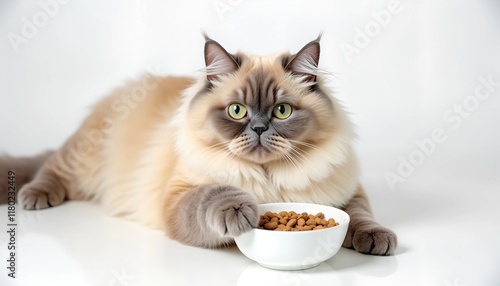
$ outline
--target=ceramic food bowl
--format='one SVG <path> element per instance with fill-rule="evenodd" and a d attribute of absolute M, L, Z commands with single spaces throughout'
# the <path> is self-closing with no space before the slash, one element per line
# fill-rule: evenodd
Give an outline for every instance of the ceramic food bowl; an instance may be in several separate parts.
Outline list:
<path fill-rule="evenodd" d="M 304 203 L 272 203 L 258 205 L 259 214 L 262 215 L 268 211 L 278 213 L 282 211 L 294 211 L 297 213 L 307 212 L 309 214 L 315 214 L 322 212 L 326 219 L 333 218 L 339 225 L 332 227 L 318 230 L 300 231 L 276 231 L 256 228 L 235 238 L 235 242 L 242 253 L 249 258 L 257 262 L 264 267 L 281 270 L 298 270 L 312 268 L 329 259 L 338 252 L 344 240 L 348 227 L 350 219 L 349 215 L 345 212 L 339 209 L 333 207 L 321 205 Z"/>

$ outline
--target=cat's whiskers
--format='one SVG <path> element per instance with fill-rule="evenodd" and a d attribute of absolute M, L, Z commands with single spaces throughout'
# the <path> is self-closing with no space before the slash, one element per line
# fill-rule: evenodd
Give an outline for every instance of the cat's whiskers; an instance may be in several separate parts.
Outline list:
<path fill-rule="evenodd" d="M 303 150 L 300 149 L 295 146 L 292 145 L 291 150 L 290 148 L 291 154 L 291 156 L 297 160 L 297 161 L 301 160 L 300 161 L 301 170 L 305 169 L 304 165 L 310 164 L 311 160 L 307 155 L 309 155 L 308 153 Z"/>
<path fill-rule="evenodd" d="M 294 150 L 294 146 L 288 143 L 282 136 L 276 135 L 271 135 L 270 138 L 273 141 L 269 145 L 273 151 L 275 151 L 283 160 L 287 162 L 289 166 L 298 170 L 301 172 L 305 172 L 300 161 L 304 162 L 304 158 L 294 156 L 293 153 L 288 153 L 291 151 L 297 153 L 297 155 L 302 155 L 298 153 Z"/>
<path fill-rule="evenodd" d="M 284 156 L 281 156 L 286 159 L 287 163 L 288 161 L 290 166 L 299 170 L 302 170 L 301 166 L 298 163 L 295 158 L 286 153 L 280 153 Z"/>
<path fill-rule="evenodd" d="M 293 154 L 297 156 L 296 158 L 301 160 L 302 163 L 306 163 L 306 164 L 310 162 L 310 159 L 305 155 L 309 155 L 308 153 L 303 150 L 298 148 L 294 146 L 292 146 L 290 150 Z"/>
<path fill-rule="evenodd" d="M 321 148 L 316 145 L 309 143 L 297 140 L 289 139 L 288 139 L 291 143 L 295 143 L 295 144 L 304 146 L 312 149 L 323 153 L 326 155 L 331 156 L 332 154 L 332 153 L 325 150 Z M 305 153 L 307 154 L 308 153 L 304 150 L 300 149 L 301 150 Z"/>
<path fill-rule="evenodd" d="M 291 166 L 291 167 L 295 167 L 297 169 L 302 173 L 305 173 L 305 171 L 304 169 L 294 157 L 287 153 L 281 153 L 282 156 L 281 157 L 285 159 L 285 161 L 289 162 Z M 307 178 L 308 184 L 310 183 L 309 180 L 308 176 Z"/>
<path fill-rule="evenodd" d="M 277 133 L 270 136 L 271 141 L 267 148 L 271 151 L 279 156 L 289 166 L 305 174 L 305 164 L 311 163 L 310 152 L 309 152 L 297 146 L 303 146 L 319 152 L 331 155 L 330 153 L 313 144 L 296 140 L 286 139 Z M 243 154 L 250 148 L 251 144 L 246 140 L 247 136 L 242 136 L 236 140 L 230 140 L 217 143 L 200 150 L 204 161 L 211 162 L 216 162 L 219 166 L 235 160 L 240 160 L 242 154 Z M 210 177 L 217 180 L 219 175 L 213 172 L 213 169 L 206 169 L 201 172 L 204 181 L 208 177 Z M 227 168 L 222 168 L 220 172 L 227 172 Z M 226 179 L 229 174 L 222 175 Z M 232 143 L 231 150 L 228 146 Z"/>
<path fill-rule="evenodd" d="M 242 154 L 250 148 L 251 148 L 249 143 L 245 140 L 248 136 L 246 134 L 243 134 L 239 137 L 238 137 L 237 141 L 235 141 L 232 147 L 232 148 L 234 151 L 230 153 Z"/>
<path fill-rule="evenodd" d="M 301 151 L 307 154 L 308 153 L 304 151 L 300 149 L 299 149 L 292 144 L 289 143 L 293 140 L 287 139 L 285 139 L 278 131 L 277 133 L 272 135 L 271 138 L 273 141 L 271 145 L 275 146 L 279 146 L 285 150 L 277 150 L 282 153 L 293 152 L 299 156 L 301 156 L 296 158 L 297 159 L 301 159 L 303 163 L 308 163 L 305 161 L 310 161 L 303 154 L 298 151 Z M 291 157 L 295 158 L 295 155 Z"/>
<path fill-rule="evenodd" d="M 281 158 L 285 159 L 286 162 L 301 172 L 306 174 L 305 169 L 307 168 L 303 165 L 311 164 L 311 154 L 305 150 L 297 147 L 292 144 L 293 142 L 304 143 L 299 141 L 294 140 L 286 139 L 278 133 L 279 136 L 272 136 L 273 142 L 272 146 L 278 146 L 285 150 L 279 150 L 280 155 L 281 153 Z M 317 146 L 316 148 L 318 151 L 319 149 Z M 307 142 L 303 144 L 308 144 Z"/>

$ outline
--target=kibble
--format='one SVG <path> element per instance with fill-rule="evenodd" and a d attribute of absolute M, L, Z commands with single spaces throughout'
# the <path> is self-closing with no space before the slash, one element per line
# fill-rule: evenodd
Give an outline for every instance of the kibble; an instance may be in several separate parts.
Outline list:
<path fill-rule="evenodd" d="M 278 213 L 267 211 L 265 214 L 261 215 L 258 228 L 262 229 L 278 231 L 303 231 L 316 230 L 333 227 L 340 225 L 332 218 L 325 219 L 324 213 L 310 214 L 305 212 L 299 213 L 292 211 L 282 211 Z"/>

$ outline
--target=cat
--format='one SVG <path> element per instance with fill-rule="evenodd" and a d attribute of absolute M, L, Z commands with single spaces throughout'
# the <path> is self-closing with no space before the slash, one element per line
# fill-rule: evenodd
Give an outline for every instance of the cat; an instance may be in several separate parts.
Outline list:
<path fill-rule="evenodd" d="M 80 127 L 59 150 L 31 158 L 1 157 L 0 171 L 15 170 L 19 178 L 18 202 L 28 211 L 57 206 L 67 200 L 97 200 L 112 215 L 124 217 L 154 228 L 163 229 L 169 237 L 187 245 L 211 248 L 232 244 L 234 237 L 255 227 L 258 222 L 257 204 L 273 202 L 307 202 L 335 206 L 343 209 L 350 215 L 351 220 L 343 246 L 363 253 L 377 255 L 392 255 L 397 246 L 397 238 L 394 232 L 378 224 L 373 218 L 368 199 L 359 181 L 357 161 L 352 145 L 355 134 L 346 113 L 324 82 L 325 73 L 318 68 L 320 53 L 320 37 L 308 43 L 295 54 L 284 52 L 269 56 L 257 56 L 242 52 L 230 54 L 217 42 L 205 35 L 204 57 L 206 66 L 201 78 L 145 76 L 141 81 L 128 83 L 98 103 Z M 0 202 L 6 203 L 6 181 L 1 181 Z"/>

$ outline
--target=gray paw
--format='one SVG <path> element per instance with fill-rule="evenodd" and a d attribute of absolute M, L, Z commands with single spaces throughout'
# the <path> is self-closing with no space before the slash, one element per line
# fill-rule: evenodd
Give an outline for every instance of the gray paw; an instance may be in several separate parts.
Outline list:
<path fill-rule="evenodd" d="M 248 231 L 257 226 L 258 222 L 257 202 L 254 196 L 251 194 L 234 187 L 228 186 L 214 186 L 214 188 L 207 204 L 206 217 L 208 225 L 221 236 L 231 237 L 235 237 L 243 233 Z"/>
<path fill-rule="evenodd" d="M 31 210 L 35 210 L 42 209 L 59 205 L 64 201 L 64 191 L 57 188 L 60 186 L 51 186 L 51 184 L 45 184 L 37 182 L 33 182 L 25 185 L 20 189 L 18 196 L 20 202 L 24 209 Z"/>
<path fill-rule="evenodd" d="M 352 235 L 351 248 L 353 248 L 357 251 L 361 253 L 375 255 L 392 255 L 397 245 L 397 237 L 395 233 L 388 229 L 378 225 L 373 225 L 371 226 L 367 226 L 356 229 Z"/>

